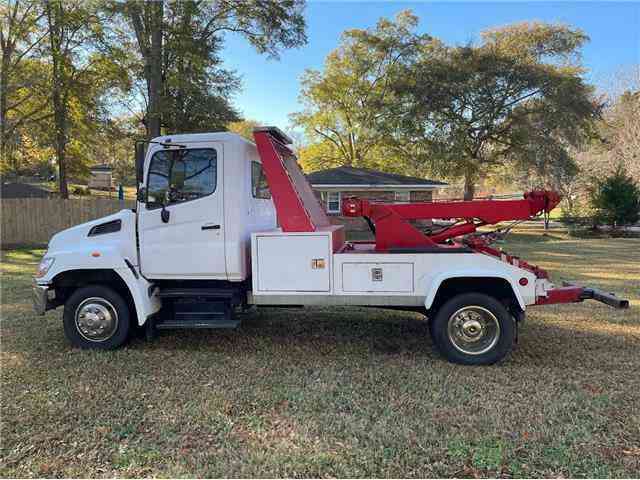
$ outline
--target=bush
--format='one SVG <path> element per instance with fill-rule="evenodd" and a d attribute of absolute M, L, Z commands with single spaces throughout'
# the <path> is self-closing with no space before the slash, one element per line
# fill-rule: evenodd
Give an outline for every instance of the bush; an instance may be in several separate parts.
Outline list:
<path fill-rule="evenodd" d="M 591 209 L 583 202 L 574 201 L 571 205 L 564 201 L 560 205 L 560 213 L 559 220 L 566 225 L 574 225 L 578 226 L 583 225 L 592 225 L 592 220 Z"/>
<path fill-rule="evenodd" d="M 620 165 L 612 175 L 601 180 L 595 179 L 590 194 L 590 201 L 595 211 L 595 219 L 598 223 L 602 223 L 610 225 L 614 228 L 618 226 L 632 224 L 638 221 L 640 217 L 640 188 L 626 172 L 623 166 Z"/>
<path fill-rule="evenodd" d="M 75 186 L 72 191 L 72 194 L 80 196 L 84 196 L 92 194 L 91 193 L 89 187 L 77 186 Z"/>

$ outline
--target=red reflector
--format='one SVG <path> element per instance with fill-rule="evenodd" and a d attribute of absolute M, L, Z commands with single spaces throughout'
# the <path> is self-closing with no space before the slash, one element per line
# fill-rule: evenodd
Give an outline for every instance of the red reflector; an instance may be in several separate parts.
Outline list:
<path fill-rule="evenodd" d="M 519 284 L 522 286 L 526 286 L 528 283 L 528 279 L 524 277 L 521 277 L 519 280 Z"/>

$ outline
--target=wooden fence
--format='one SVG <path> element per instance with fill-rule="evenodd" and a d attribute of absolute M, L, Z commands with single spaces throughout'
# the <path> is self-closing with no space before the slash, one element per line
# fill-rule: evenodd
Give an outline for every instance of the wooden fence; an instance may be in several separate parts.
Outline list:
<path fill-rule="evenodd" d="M 19 199 L 0 199 L 1 215 L 1 222 L 0 239 L 3 247 L 18 245 L 46 245 L 53 234 L 69 227 L 114 213 L 125 208 L 132 208 L 136 205 L 132 200 L 123 201 L 111 199 L 89 198 L 66 200 L 55 198 L 23 198 Z"/>

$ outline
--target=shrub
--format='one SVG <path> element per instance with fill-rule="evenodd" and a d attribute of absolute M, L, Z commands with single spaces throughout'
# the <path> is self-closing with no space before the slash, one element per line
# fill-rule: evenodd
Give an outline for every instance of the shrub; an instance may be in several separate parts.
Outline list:
<path fill-rule="evenodd" d="M 591 218 L 591 208 L 582 201 L 575 201 L 570 204 L 564 201 L 560 205 L 560 213 L 559 220 L 566 225 L 584 225 L 592 223 Z"/>
<path fill-rule="evenodd" d="M 76 185 L 73 189 L 72 193 L 75 195 L 82 196 L 90 195 L 91 193 L 89 187 L 77 186 Z"/>
<path fill-rule="evenodd" d="M 590 202 L 595 211 L 595 220 L 599 223 L 609 224 L 613 227 L 636 223 L 640 217 L 640 188 L 626 172 L 621 164 L 613 174 L 603 179 L 598 179 L 594 180 L 590 193 Z"/>

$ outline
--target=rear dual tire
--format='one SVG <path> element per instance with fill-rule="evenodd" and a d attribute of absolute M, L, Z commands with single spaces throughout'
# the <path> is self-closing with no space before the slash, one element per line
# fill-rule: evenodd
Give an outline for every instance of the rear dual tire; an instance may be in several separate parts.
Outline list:
<path fill-rule="evenodd" d="M 433 342 L 442 355 L 448 360 L 454 363 L 469 365 L 489 365 L 500 361 L 511 351 L 516 333 L 515 321 L 505 306 L 493 297 L 478 293 L 466 293 L 454 297 L 441 306 L 430 323 L 430 333 Z"/>

